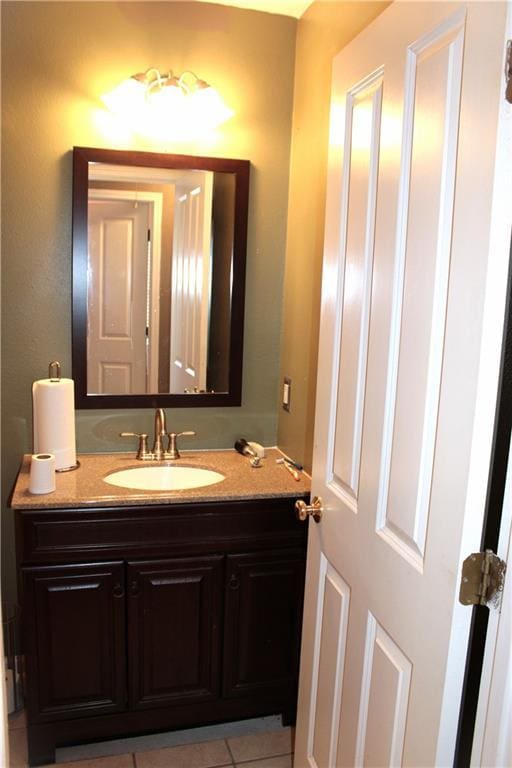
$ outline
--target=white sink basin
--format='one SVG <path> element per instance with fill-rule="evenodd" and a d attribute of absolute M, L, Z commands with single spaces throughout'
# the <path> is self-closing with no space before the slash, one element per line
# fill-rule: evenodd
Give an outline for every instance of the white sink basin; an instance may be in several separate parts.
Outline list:
<path fill-rule="evenodd" d="M 184 490 L 207 486 L 223 481 L 225 476 L 213 470 L 184 466 L 146 466 L 117 471 L 102 478 L 105 482 L 113 485 L 132 489 L 158 491 Z"/>

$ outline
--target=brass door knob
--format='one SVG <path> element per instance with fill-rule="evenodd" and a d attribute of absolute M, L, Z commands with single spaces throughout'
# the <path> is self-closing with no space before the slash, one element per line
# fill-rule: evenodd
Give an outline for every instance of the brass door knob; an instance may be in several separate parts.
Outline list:
<path fill-rule="evenodd" d="M 322 499 L 316 496 L 312 500 L 310 506 L 300 499 L 295 502 L 295 509 L 297 517 L 300 521 L 305 521 L 309 515 L 312 516 L 315 522 L 319 523 L 322 517 L 323 511 L 324 511 Z"/>

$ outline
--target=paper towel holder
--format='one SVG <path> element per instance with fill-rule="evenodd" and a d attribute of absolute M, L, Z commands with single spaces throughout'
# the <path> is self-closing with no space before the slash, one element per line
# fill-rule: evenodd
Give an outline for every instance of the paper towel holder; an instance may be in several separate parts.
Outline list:
<path fill-rule="evenodd" d="M 48 372 L 48 377 L 52 383 L 59 383 L 61 380 L 61 366 L 59 361 L 55 360 L 49 363 Z M 60 473 L 72 471 L 78 469 L 80 466 L 80 462 L 76 459 L 76 463 L 70 466 L 62 468 L 55 469 L 55 473 Z"/>
<path fill-rule="evenodd" d="M 53 361 L 49 363 L 49 378 L 51 382 L 59 382 L 61 378 L 61 367 L 59 361 Z"/>
<path fill-rule="evenodd" d="M 63 473 L 75 470 L 79 468 L 80 466 L 80 461 L 78 460 L 77 459 L 75 464 L 67 467 L 55 469 L 56 474 L 57 473 Z"/>

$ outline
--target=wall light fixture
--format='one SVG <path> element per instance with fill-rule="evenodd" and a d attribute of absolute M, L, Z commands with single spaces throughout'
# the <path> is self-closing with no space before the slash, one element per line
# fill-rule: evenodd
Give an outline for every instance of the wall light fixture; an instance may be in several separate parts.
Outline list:
<path fill-rule="evenodd" d="M 133 75 L 118 85 L 110 92 L 101 97 L 108 109 L 117 116 L 128 119 L 132 122 L 168 126 L 176 133 L 196 132 L 198 127 L 214 129 L 233 115 L 234 111 L 227 107 L 216 89 L 189 70 L 178 77 L 172 71 L 162 74 L 155 68 L 151 68 L 144 72 Z"/>

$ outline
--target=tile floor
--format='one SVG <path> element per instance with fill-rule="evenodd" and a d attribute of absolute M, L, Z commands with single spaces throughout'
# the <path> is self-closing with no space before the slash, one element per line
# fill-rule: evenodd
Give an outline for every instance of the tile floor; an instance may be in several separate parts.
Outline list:
<path fill-rule="evenodd" d="M 233 768 L 292 768 L 293 748 L 293 728 L 283 728 L 279 717 L 269 717 L 201 728 L 58 749 L 56 755 L 56 764 L 60 768 L 219 768 L 227 766 Z M 9 717 L 10 761 L 8 768 L 27 768 L 25 716 L 23 712 Z"/>

